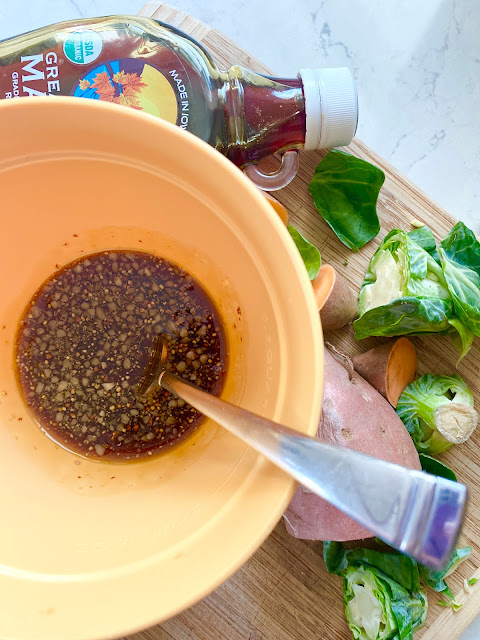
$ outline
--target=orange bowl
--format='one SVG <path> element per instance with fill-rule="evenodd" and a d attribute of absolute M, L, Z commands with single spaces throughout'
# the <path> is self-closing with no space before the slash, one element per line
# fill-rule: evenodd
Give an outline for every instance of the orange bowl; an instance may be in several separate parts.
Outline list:
<path fill-rule="evenodd" d="M 292 240 L 268 202 L 236 167 L 202 141 L 164 121 L 126 108 L 76 98 L 0 100 L 1 139 L 0 182 L 2 228 L 0 258 L 1 331 L 0 412 L 0 576 L 2 639 L 50 640 L 111 638 L 141 629 L 172 616 L 209 593 L 241 565 L 263 541 L 280 518 L 294 490 L 294 481 L 242 442 L 209 420 L 181 445 L 147 462 L 117 465 L 85 460 L 59 447 L 42 433 L 22 401 L 14 372 L 14 337 L 23 309 L 39 285 L 60 266 L 86 253 L 115 248 L 143 249 L 186 267 L 217 302 L 229 342 L 229 369 L 222 397 L 308 434 L 315 434 L 320 410 L 323 371 L 321 330 L 310 284 Z"/>

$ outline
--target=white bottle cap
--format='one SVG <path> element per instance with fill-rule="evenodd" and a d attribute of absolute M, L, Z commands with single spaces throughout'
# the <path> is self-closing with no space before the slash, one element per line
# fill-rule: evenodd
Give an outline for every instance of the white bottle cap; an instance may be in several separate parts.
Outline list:
<path fill-rule="evenodd" d="M 358 102 L 356 84 L 351 72 L 348 68 L 312 69 L 300 70 L 299 75 L 302 81 L 305 102 L 306 124 L 305 150 L 311 150 L 348 145 L 351 141 L 356 131 L 358 119 Z"/>

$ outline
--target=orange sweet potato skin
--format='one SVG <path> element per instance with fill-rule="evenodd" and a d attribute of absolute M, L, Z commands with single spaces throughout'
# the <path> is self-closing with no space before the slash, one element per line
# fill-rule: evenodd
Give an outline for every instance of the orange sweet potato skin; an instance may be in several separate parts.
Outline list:
<path fill-rule="evenodd" d="M 353 364 L 356 371 L 388 400 L 393 407 L 397 406 L 400 395 L 408 384 L 414 381 L 417 368 L 417 360 L 415 348 L 411 341 L 405 336 L 373 348 L 366 352 L 353 357 Z"/>
<path fill-rule="evenodd" d="M 336 271 L 329 265 L 322 265 L 319 275 L 323 269 L 329 268 L 334 270 L 334 280 L 332 290 L 319 311 L 323 330 L 327 331 L 341 328 L 353 321 L 358 316 L 358 307 L 357 296 L 342 275 Z"/>
<path fill-rule="evenodd" d="M 323 441 L 344 446 L 406 467 L 421 470 L 417 452 L 405 427 L 393 408 L 377 391 L 355 372 L 350 380 L 349 374 L 335 356 L 325 349 L 325 374 L 323 408 L 317 434 Z M 285 514 L 286 527 L 290 534 L 301 539 L 347 541 L 370 537 L 374 535 L 321 498 L 299 486 Z"/>

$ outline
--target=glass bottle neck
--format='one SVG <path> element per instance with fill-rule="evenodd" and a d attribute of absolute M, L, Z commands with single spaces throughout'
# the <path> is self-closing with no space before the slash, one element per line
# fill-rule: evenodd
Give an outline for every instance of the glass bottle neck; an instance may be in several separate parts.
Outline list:
<path fill-rule="evenodd" d="M 227 157 L 240 167 L 255 162 L 267 156 L 290 149 L 298 149 L 305 144 L 305 106 L 301 80 L 266 77 L 235 65 L 227 72 L 221 74 L 223 82 L 220 91 L 227 131 L 228 143 Z"/>

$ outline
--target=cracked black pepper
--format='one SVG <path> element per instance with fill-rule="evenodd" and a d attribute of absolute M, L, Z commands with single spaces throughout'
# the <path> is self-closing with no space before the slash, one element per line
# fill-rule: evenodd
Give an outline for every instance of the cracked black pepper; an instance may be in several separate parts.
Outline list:
<path fill-rule="evenodd" d="M 164 259 L 142 252 L 117 250 L 89 255 L 65 266 L 42 285 L 32 298 L 19 325 L 16 344 L 17 375 L 26 402 L 41 427 L 51 438 L 67 448 L 88 457 L 114 461 L 132 460 L 157 453 L 165 447 L 176 443 L 198 426 L 203 416 L 183 401 L 161 388 L 147 400 L 140 400 L 134 392 L 151 355 L 156 334 L 168 334 L 169 344 L 167 367 L 184 379 L 214 394 L 220 394 L 225 377 L 227 356 L 224 330 L 215 306 L 201 286 L 186 271 Z"/>

